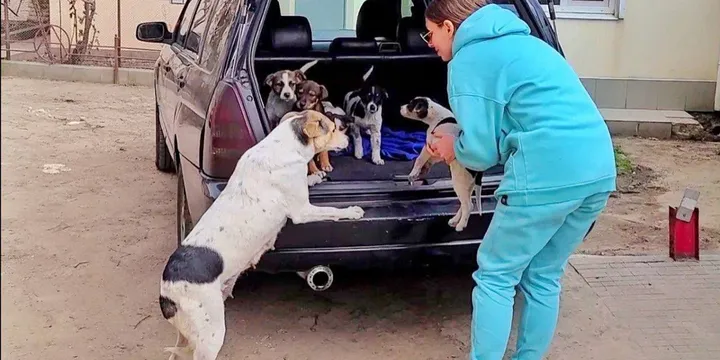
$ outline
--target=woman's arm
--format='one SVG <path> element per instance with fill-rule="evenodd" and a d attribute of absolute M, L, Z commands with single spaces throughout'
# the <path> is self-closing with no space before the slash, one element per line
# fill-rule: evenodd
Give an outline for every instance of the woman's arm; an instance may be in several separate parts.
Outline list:
<path fill-rule="evenodd" d="M 477 171 L 484 171 L 500 162 L 498 143 L 499 139 L 498 128 L 504 109 L 504 105 L 496 101 L 477 95 L 454 95 L 449 99 L 452 109 L 462 130 L 454 145 L 455 157 L 462 165 Z"/>

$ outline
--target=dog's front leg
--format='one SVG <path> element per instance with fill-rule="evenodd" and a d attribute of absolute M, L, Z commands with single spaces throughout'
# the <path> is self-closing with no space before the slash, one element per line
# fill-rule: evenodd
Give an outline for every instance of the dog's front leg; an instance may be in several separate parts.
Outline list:
<path fill-rule="evenodd" d="M 356 159 L 362 159 L 364 154 L 361 134 L 360 129 L 356 126 L 352 126 L 352 130 L 351 134 L 353 138 L 354 144 L 354 155 Z"/>
<path fill-rule="evenodd" d="M 320 153 L 319 152 L 319 157 L 320 167 L 323 171 L 327 173 L 332 171 L 334 169 L 333 168 L 330 162 L 329 156 L 329 152 L 328 151 L 324 151 Z"/>
<path fill-rule="evenodd" d="M 460 202 L 460 208 L 455 216 L 448 221 L 449 226 L 455 227 L 456 231 L 460 232 L 467 226 L 472 208 L 472 192 L 474 188 L 474 180 L 472 175 L 455 159 L 450 165 L 453 187 L 456 194 Z"/>
<path fill-rule="evenodd" d="M 338 221 L 342 219 L 358 219 L 362 218 L 364 214 L 364 210 L 357 206 L 352 206 L 345 208 L 321 207 L 308 204 L 298 209 L 291 211 L 288 217 L 292 220 L 294 224 L 299 224 L 322 221 Z"/>
<path fill-rule="evenodd" d="M 419 178 L 422 173 L 423 169 L 429 169 L 429 166 L 425 167 L 431 156 L 427 149 L 427 146 L 424 146 L 421 151 L 421 152 L 416 160 L 410 173 L 408 176 L 408 181 L 411 183 L 415 181 Z"/>
<path fill-rule="evenodd" d="M 381 157 L 381 132 L 380 128 L 373 128 L 370 135 L 372 155 L 371 156 L 372 162 L 377 165 L 384 165 L 384 161 Z"/>

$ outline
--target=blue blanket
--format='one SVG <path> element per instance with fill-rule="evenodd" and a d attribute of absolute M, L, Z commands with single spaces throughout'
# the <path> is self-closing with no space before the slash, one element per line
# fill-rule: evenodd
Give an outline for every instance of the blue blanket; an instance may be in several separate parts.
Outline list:
<path fill-rule="evenodd" d="M 392 160 L 411 161 L 418 157 L 425 143 L 426 135 L 426 131 L 412 131 L 394 130 L 387 127 L 383 126 L 381 130 L 381 158 L 385 160 Z M 363 133 L 362 138 L 364 159 L 371 160 L 371 149 L 369 135 Z M 337 156 L 354 155 L 354 146 L 352 138 L 350 136 L 350 144 L 348 148 L 337 152 L 333 152 L 332 155 Z"/>

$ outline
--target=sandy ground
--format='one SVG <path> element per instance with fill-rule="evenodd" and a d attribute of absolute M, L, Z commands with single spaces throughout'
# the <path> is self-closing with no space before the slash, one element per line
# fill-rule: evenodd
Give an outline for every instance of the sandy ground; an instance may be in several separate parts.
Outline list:
<path fill-rule="evenodd" d="M 157 302 L 159 277 L 166 258 L 174 248 L 175 176 L 156 172 L 153 161 L 152 89 L 2 78 L 2 267 L 2 359 L 166 359 L 161 348 L 174 344 L 175 332 L 161 317 Z M 441 269 L 432 273 L 392 274 L 346 274 L 327 293 L 312 294 L 295 275 L 264 277 L 260 283 L 243 282 L 227 305 L 228 334 L 221 359 L 299 360 L 352 359 L 465 359 L 468 352 L 471 280 L 467 271 Z M 690 178 L 701 185 L 706 247 L 718 247 L 718 145 L 623 140 L 618 142 L 641 164 L 657 167 L 662 175 L 636 194 L 622 194 L 611 202 L 610 210 L 584 248 L 590 252 L 663 251 L 665 229 L 660 220 L 667 202 L 678 203 L 678 192 Z M 550 359 L 635 359 L 625 331 L 613 324 L 610 314 L 578 275 L 569 270 L 563 301 L 563 311 Z M 685 163 L 686 172 L 673 171 L 675 163 Z"/>

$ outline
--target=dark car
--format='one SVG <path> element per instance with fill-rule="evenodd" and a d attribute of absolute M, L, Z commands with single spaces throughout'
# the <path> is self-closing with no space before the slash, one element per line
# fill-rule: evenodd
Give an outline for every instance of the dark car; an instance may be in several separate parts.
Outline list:
<path fill-rule="evenodd" d="M 177 237 L 180 242 L 222 191 L 240 156 L 270 132 L 264 106 L 269 90 L 263 83 L 267 75 L 280 69 L 295 69 L 312 60 L 320 60 L 308 73 L 308 77 L 326 86 L 333 104 L 340 105 L 345 92 L 359 87 L 363 73 L 373 64 L 375 76 L 387 90 L 390 97 L 383 107 L 383 123 L 396 129 L 423 130 L 416 123 L 399 117 L 399 106 L 416 96 L 429 96 L 447 107 L 446 66 L 419 36 L 425 31 L 423 13 L 428 0 L 366 0 L 360 8 L 353 29 L 346 29 L 346 7 L 331 11 L 340 0 L 320 1 L 316 7 L 295 5 L 295 13 L 307 12 L 307 16 L 283 15 L 278 0 L 188 0 L 172 33 L 163 22 L 143 23 L 137 27 L 137 37 L 140 41 L 165 43 L 154 71 L 156 103 L 156 165 L 159 170 L 177 173 Z M 267 252 L 258 267 L 262 272 L 304 271 L 319 265 L 353 268 L 408 265 L 434 259 L 445 259 L 455 262 L 474 262 L 476 250 L 490 224 L 496 199 L 492 196 L 502 177 L 502 168 L 498 166 L 486 172 L 482 180 L 482 216 L 474 212 L 465 231 L 457 232 L 447 224 L 459 207 L 446 166 L 438 165 L 421 181 L 411 184 L 403 176 L 410 172 L 412 161 L 387 161 L 382 167 L 350 156 L 332 156 L 333 170 L 326 181 L 310 188 L 311 203 L 335 206 L 358 205 L 365 209 L 365 217 L 359 220 L 294 225 L 290 220 L 277 239 L 275 251 Z M 543 40 L 562 53 L 555 33 L 537 0 L 492 1 L 513 11 L 530 26 L 533 35 Z"/>

